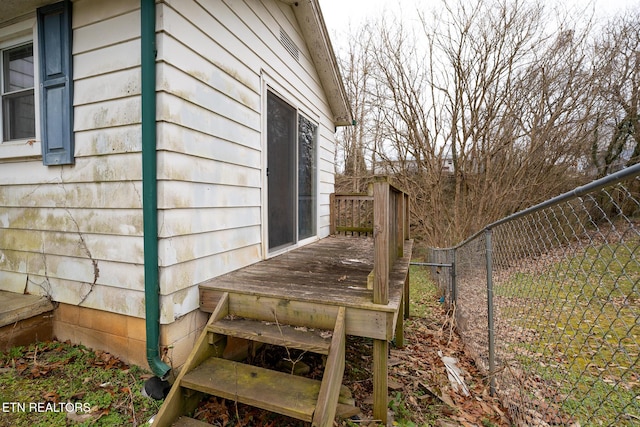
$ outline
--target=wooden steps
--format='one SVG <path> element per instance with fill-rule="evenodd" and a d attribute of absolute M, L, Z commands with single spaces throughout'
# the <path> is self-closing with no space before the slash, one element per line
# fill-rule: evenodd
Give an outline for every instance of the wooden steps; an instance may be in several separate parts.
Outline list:
<path fill-rule="evenodd" d="M 341 384 L 344 371 L 346 332 L 344 307 L 337 307 L 332 323 L 332 330 L 327 330 L 327 316 L 323 316 L 319 325 L 308 319 L 304 328 L 281 324 L 270 317 L 247 318 L 247 313 L 243 311 L 241 317 L 229 307 L 234 307 L 230 293 L 224 293 L 221 298 L 175 382 L 160 411 L 155 418 L 153 426 L 178 426 L 195 427 L 209 425 L 183 416 L 193 411 L 202 397 L 208 394 L 238 402 L 312 423 L 313 427 L 331 427 L 339 407 L 340 413 L 354 412 L 348 389 Z M 297 376 L 222 358 L 227 337 L 235 337 L 257 342 L 327 355 L 322 381 Z"/>
<path fill-rule="evenodd" d="M 275 322 L 271 322 L 249 319 L 231 319 L 225 318 L 217 321 L 207 327 L 210 332 L 241 338 L 254 341 L 323 354 L 328 354 L 331 342 L 332 331 L 312 329 L 300 327 L 297 328 L 289 325 L 281 325 Z"/>
<path fill-rule="evenodd" d="M 195 390 L 253 406 L 263 409 L 306 421 L 311 421 L 315 409 L 320 388 L 320 381 L 305 378 L 219 358 L 211 358 L 184 376 L 180 385 L 189 389 Z"/>

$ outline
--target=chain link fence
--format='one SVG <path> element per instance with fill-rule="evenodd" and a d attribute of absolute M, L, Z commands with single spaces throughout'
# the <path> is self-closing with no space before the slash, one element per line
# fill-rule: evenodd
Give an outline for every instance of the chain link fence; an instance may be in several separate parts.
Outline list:
<path fill-rule="evenodd" d="M 570 426 L 601 426 L 640 425 L 640 260 L 640 165 L 636 165 L 492 224 L 454 248 L 430 250 L 429 259 L 433 276 L 455 315 L 456 325 L 467 349 L 490 380 L 492 392 L 500 397 L 515 424 L 521 426 L 565 425 Z"/>

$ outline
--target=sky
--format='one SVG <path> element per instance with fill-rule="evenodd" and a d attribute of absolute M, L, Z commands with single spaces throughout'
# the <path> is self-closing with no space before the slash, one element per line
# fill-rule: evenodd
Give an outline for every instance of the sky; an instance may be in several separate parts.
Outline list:
<path fill-rule="evenodd" d="M 349 26 L 356 27 L 367 18 L 378 16 L 386 9 L 392 9 L 402 8 L 405 14 L 410 15 L 415 5 L 427 1 L 434 4 L 438 0 L 318 0 L 333 44 L 339 46 L 341 35 L 347 34 Z M 597 17 L 611 15 L 631 7 L 640 8 L 640 0 L 542 0 L 550 3 L 554 2 L 565 4 L 571 3 L 577 6 L 584 8 L 592 4 Z"/>

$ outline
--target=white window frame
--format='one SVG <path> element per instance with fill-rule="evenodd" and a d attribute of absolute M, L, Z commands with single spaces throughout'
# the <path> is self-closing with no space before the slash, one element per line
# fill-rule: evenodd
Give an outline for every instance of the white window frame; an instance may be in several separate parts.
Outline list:
<path fill-rule="evenodd" d="M 33 43 L 34 61 L 34 95 L 35 117 L 35 134 L 34 138 L 30 138 L 6 141 L 3 140 L 4 135 L 0 132 L 0 161 L 8 161 L 17 160 L 25 158 L 42 158 L 42 151 L 40 133 L 40 109 L 39 88 L 40 84 L 38 71 L 39 67 L 38 48 L 36 28 L 36 18 L 31 18 L 0 28 L 0 50 L 4 50 L 10 48 L 15 47 L 29 43 Z M 2 124 L 3 115 L 0 104 L 0 128 L 3 129 Z"/>

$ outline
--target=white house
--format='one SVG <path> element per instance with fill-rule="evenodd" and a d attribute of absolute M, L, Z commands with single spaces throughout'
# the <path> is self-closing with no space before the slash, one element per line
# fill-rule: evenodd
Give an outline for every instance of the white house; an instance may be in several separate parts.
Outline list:
<path fill-rule="evenodd" d="M 157 374 L 167 363 L 182 364 L 207 316 L 199 312 L 198 283 L 329 235 L 329 196 L 334 187 L 335 126 L 351 124 L 351 113 L 317 0 L 282 1 L 274 0 L 83 0 L 56 2 L 45 0 L 3 0 L 0 4 L 1 135 L 0 150 L 0 290 L 48 296 L 55 303 L 53 331 L 56 337 L 114 353 L 131 363 L 149 363 Z"/>

